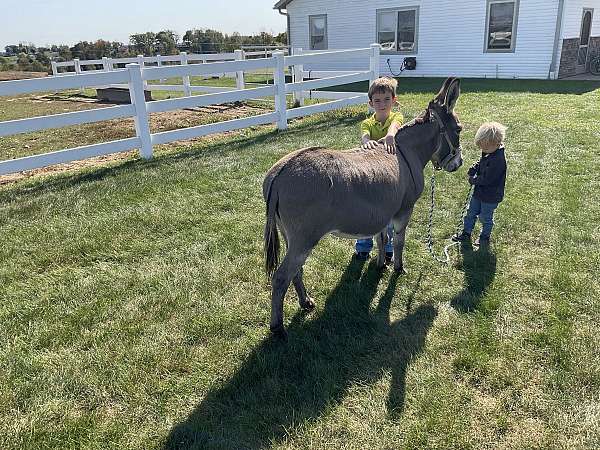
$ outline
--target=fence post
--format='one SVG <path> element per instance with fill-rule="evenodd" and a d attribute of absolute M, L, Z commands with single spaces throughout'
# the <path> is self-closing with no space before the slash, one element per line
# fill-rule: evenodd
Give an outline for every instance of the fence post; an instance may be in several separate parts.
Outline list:
<path fill-rule="evenodd" d="M 102 57 L 102 61 L 103 69 L 105 72 L 109 72 L 111 69 L 109 63 L 108 57 Z"/>
<path fill-rule="evenodd" d="M 184 88 L 185 96 L 190 96 L 192 95 L 190 83 L 190 79 L 189 75 L 185 75 L 182 77 Z M 181 65 L 186 65 L 188 64 L 187 53 L 185 52 L 180 52 L 181 61 Z"/>
<path fill-rule="evenodd" d="M 147 159 L 151 159 L 153 154 L 148 115 L 145 98 L 144 87 L 142 76 L 141 67 L 137 64 L 127 64 L 126 67 L 129 72 L 129 90 L 131 102 L 135 109 L 136 114 L 134 118 L 136 133 L 141 142 L 140 151 L 142 158 Z"/>
<path fill-rule="evenodd" d="M 371 47 L 370 60 L 370 67 L 369 88 L 374 81 L 379 77 L 379 66 L 380 48 L 380 44 L 371 44 L 370 49 Z M 374 112 L 373 108 L 369 105 L 368 111 L 370 113 Z"/>
<path fill-rule="evenodd" d="M 79 58 L 75 58 L 74 61 L 74 66 L 75 72 L 77 75 L 81 74 L 81 67 L 80 60 Z M 84 88 L 82 87 L 80 87 L 79 92 L 82 93 L 84 92 Z"/>
<path fill-rule="evenodd" d="M 293 83 L 303 82 L 303 64 L 297 64 L 293 66 Z M 294 105 L 300 106 L 304 106 L 304 98 L 303 91 L 297 91 L 293 93 L 294 101 Z M 292 52 L 294 56 L 301 55 L 302 53 L 302 48 L 294 48 Z"/>
<path fill-rule="evenodd" d="M 379 77 L 379 66 L 380 48 L 380 44 L 371 44 L 370 49 L 371 47 L 370 62 L 370 81 L 369 85 L 373 83 L 373 81 Z"/>
<path fill-rule="evenodd" d="M 162 67 L 162 56 L 159 54 L 157 54 L 157 67 Z M 160 79 L 160 83 L 164 83 L 165 81 L 165 79 Z"/>
<path fill-rule="evenodd" d="M 51 61 L 51 64 L 53 76 L 57 76 L 59 74 L 58 69 L 58 67 L 56 61 Z M 55 95 L 59 93 L 59 92 L 57 89 L 54 93 Z"/>
<path fill-rule="evenodd" d="M 272 53 L 276 60 L 276 66 L 274 72 L 274 84 L 276 89 L 275 100 L 275 110 L 279 115 L 277 126 L 279 130 L 283 130 L 287 129 L 287 112 L 285 84 L 285 64 L 284 53 L 280 51 Z"/>
<path fill-rule="evenodd" d="M 137 55 L 138 65 L 139 63 L 140 69 L 140 70 L 144 69 L 145 66 L 144 57 L 143 55 Z M 148 88 L 147 87 L 147 80 L 145 80 L 143 81 L 144 89 Z"/>
<path fill-rule="evenodd" d="M 236 88 L 239 90 L 245 89 L 244 74 L 244 70 L 240 70 L 236 72 Z M 236 61 L 241 61 L 245 59 L 244 51 L 240 49 L 236 50 L 234 50 L 235 56 Z"/>

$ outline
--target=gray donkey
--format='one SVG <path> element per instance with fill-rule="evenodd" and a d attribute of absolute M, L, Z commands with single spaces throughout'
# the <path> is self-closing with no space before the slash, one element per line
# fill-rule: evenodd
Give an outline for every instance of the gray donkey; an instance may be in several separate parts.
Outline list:
<path fill-rule="evenodd" d="M 313 147 L 297 150 L 282 158 L 268 171 L 263 184 L 263 194 L 266 204 L 266 223 L 264 233 L 264 246 L 267 274 L 272 277 L 272 295 L 270 329 L 275 335 L 285 338 L 286 334 L 283 324 L 283 300 L 290 283 L 293 282 L 302 309 L 311 310 L 316 305 L 303 284 L 303 266 L 311 251 L 323 236 L 329 233 L 349 239 L 375 235 L 378 248 L 377 267 L 382 268 L 385 263 L 384 245 L 386 237 L 385 228 L 391 219 L 394 227 L 394 271 L 404 273 L 402 256 L 405 239 L 405 231 L 415 203 L 424 189 L 424 167 L 431 160 L 435 168 L 453 172 L 463 164 L 459 136 L 462 128 L 453 110 L 460 93 L 460 80 L 452 77 L 446 80 L 437 96 L 430 102 L 421 120 L 414 120 L 400 129 L 396 136 L 397 155 L 388 154 L 381 145 L 375 150 L 355 149 L 344 151 Z M 287 250 L 280 265 L 278 227 L 284 238 Z"/>

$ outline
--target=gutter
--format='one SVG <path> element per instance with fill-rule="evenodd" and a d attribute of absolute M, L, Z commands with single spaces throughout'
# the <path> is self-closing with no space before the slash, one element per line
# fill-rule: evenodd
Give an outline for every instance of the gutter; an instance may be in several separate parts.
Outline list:
<path fill-rule="evenodd" d="M 291 46 L 290 25 L 290 18 L 286 8 L 286 12 L 283 12 L 283 8 L 278 8 L 278 11 L 280 15 L 286 16 L 287 23 L 286 24 L 286 43 L 289 49 L 288 50 L 288 54 L 292 54 L 291 50 Z"/>
<path fill-rule="evenodd" d="M 555 33 L 555 38 L 553 48 L 552 58 L 551 63 L 549 68 L 548 79 L 557 79 L 558 77 L 557 59 L 558 53 L 558 47 L 560 43 L 562 34 L 564 13 L 564 0 L 559 0 Z"/>

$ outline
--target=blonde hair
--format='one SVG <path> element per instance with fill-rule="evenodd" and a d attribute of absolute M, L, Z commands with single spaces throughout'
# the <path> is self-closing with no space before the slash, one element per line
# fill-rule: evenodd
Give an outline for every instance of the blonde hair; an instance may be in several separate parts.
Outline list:
<path fill-rule="evenodd" d="M 483 146 L 492 145 L 499 145 L 504 142 L 506 133 L 507 127 L 497 122 L 484 122 L 480 127 L 476 133 L 475 138 L 475 144 L 478 146 L 485 145 Z"/>
<path fill-rule="evenodd" d="M 373 95 L 377 93 L 390 93 L 394 98 L 396 95 L 396 90 L 398 83 L 394 78 L 386 77 L 381 77 L 374 80 L 370 86 L 368 92 L 368 96 L 371 101 Z"/>

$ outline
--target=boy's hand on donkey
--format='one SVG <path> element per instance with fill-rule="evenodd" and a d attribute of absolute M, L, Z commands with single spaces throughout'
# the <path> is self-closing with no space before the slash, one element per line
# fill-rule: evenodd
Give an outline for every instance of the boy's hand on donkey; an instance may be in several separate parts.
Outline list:
<path fill-rule="evenodd" d="M 380 141 L 383 143 L 384 147 L 389 154 L 395 154 L 396 152 L 395 136 L 393 135 L 387 135 Z"/>
<path fill-rule="evenodd" d="M 361 144 L 361 148 L 366 150 L 371 149 L 376 149 L 378 145 L 378 141 L 373 140 L 370 140 L 366 141 Z"/>

